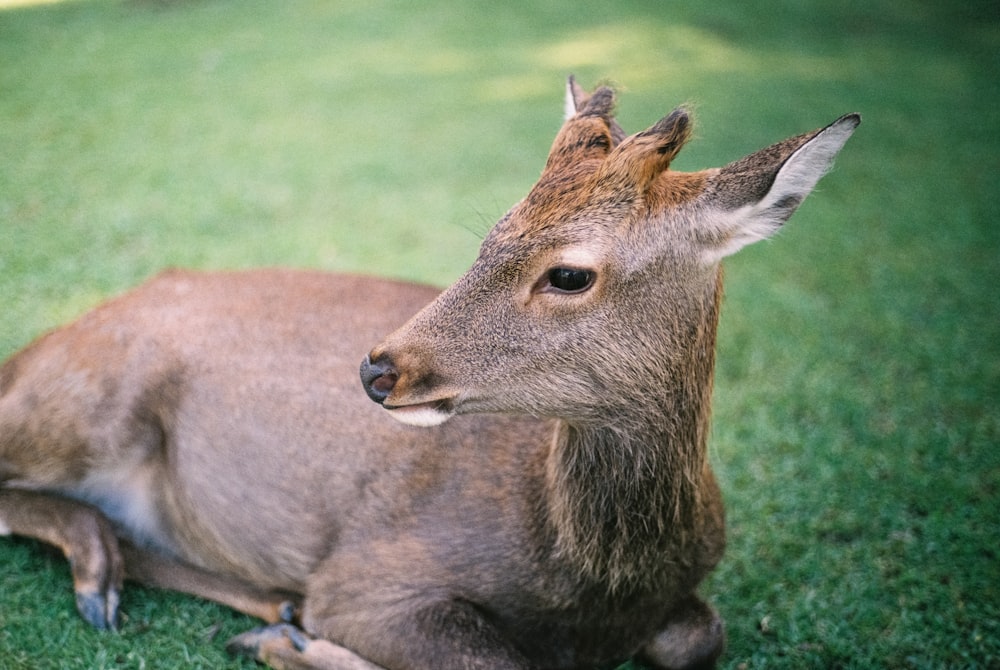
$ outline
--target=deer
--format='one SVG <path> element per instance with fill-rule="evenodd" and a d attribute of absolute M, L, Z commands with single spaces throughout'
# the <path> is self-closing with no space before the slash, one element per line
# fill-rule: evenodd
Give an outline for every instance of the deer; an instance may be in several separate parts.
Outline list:
<path fill-rule="evenodd" d="M 119 629 L 121 591 L 126 580 L 193 594 L 260 618 L 261 625 L 230 640 L 228 649 L 276 668 L 341 670 L 611 668 L 632 658 L 655 668 L 712 668 L 725 648 L 725 623 L 696 590 L 722 558 L 725 542 L 723 502 L 707 454 L 723 258 L 778 231 L 829 168 L 861 118 L 850 113 L 819 130 L 786 139 L 720 168 L 681 173 L 669 167 L 692 133 L 691 112 L 680 106 L 646 130 L 627 136 L 614 117 L 616 93 L 604 85 L 589 93 L 571 77 L 566 87 L 566 114 L 537 183 L 488 232 L 470 269 L 447 289 L 373 277 L 276 268 L 226 272 L 169 270 L 25 346 L 0 366 L 0 534 L 35 538 L 58 548 L 68 557 L 79 615 L 98 629 Z"/>

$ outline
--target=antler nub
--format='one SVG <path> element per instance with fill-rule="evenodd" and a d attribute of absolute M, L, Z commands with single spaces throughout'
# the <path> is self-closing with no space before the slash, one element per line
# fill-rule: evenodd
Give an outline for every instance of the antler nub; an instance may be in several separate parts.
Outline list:
<path fill-rule="evenodd" d="M 625 139 L 615 150 L 608 160 L 605 171 L 624 175 L 632 183 L 644 190 L 663 172 L 668 168 L 671 162 L 691 136 L 692 124 L 690 115 L 686 109 L 679 107 L 648 129 Z"/>

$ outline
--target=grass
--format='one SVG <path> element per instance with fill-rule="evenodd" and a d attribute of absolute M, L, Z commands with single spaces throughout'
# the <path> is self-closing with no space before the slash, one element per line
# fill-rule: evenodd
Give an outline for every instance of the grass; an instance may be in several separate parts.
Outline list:
<path fill-rule="evenodd" d="M 0 9 L 0 355 L 168 265 L 220 268 L 278 264 L 375 273 L 446 284 L 472 262 L 480 235 L 534 182 L 560 121 L 563 78 L 572 71 L 588 86 L 607 78 L 623 85 L 620 119 L 630 132 L 645 128 L 679 102 L 695 105 L 699 135 L 678 160 L 680 170 L 719 165 L 778 139 L 822 125 L 844 112 L 861 111 L 866 119 L 830 174 L 777 240 L 747 249 L 727 264 L 727 299 L 721 326 L 712 454 L 727 499 L 730 545 L 724 562 L 702 589 L 728 621 L 729 645 L 724 668 L 1000 668 L 1000 227 L 996 179 L 1000 171 L 1000 26 L 993 3 L 831 0 L 695 3 L 623 2 L 393 3 L 132 0 L 58 3 Z M 223 640 L 253 625 L 250 619 L 190 598 L 133 587 L 124 596 L 125 627 L 119 635 L 91 632 L 74 613 L 66 562 L 33 542 L 0 540 L 0 668 L 252 667 L 224 655 Z"/>

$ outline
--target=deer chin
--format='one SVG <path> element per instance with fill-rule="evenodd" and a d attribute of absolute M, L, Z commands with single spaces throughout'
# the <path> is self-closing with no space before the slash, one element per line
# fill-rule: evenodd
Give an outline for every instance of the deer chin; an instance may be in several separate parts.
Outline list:
<path fill-rule="evenodd" d="M 389 413 L 391 417 L 405 424 L 420 427 L 431 427 L 443 424 L 456 413 L 450 400 L 445 399 L 410 405 L 394 406 L 383 406 Z"/>

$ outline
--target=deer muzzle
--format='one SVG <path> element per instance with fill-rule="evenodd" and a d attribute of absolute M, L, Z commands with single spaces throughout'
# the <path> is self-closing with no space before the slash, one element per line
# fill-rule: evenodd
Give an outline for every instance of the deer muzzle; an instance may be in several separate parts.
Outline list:
<path fill-rule="evenodd" d="M 443 397 L 411 403 L 404 402 L 397 404 L 387 402 L 400 379 L 400 373 L 389 356 L 379 355 L 373 358 L 369 355 L 361 362 L 360 375 L 363 387 L 370 398 L 387 410 L 393 418 L 405 424 L 423 427 L 435 426 L 445 422 L 455 414 L 453 398 Z"/>

